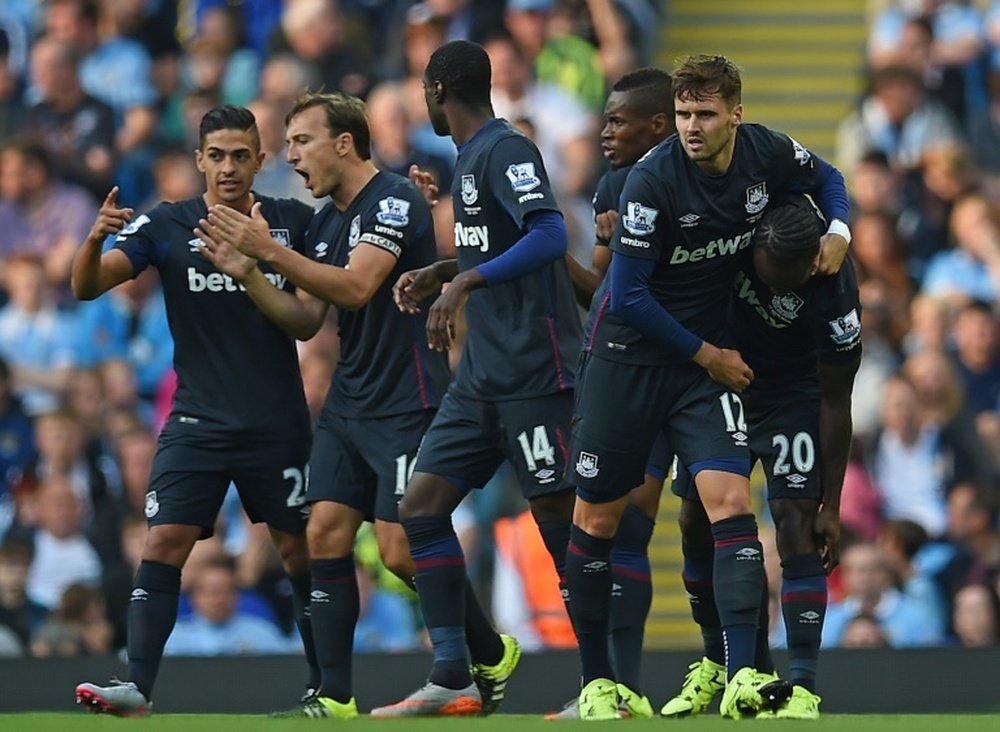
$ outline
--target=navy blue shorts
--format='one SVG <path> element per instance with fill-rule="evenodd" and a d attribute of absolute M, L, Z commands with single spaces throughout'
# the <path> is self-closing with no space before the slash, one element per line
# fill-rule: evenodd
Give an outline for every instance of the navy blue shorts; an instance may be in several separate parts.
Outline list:
<path fill-rule="evenodd" d="M 749 466 L 748 435 L 739 398 L 712 381 L 702 368 L 689 363 L 666 366 L 634 365 L 592 356 L 582 380 L 578 380 L 577 416 L 574 426 L 569 480 L 577 486 L 578 495 L 590 502 L 608 502 L 620 498 L 642 482 L 655 442 L 662 435 L 668 448 L 661 443 L 659 461 L 669 464 L 664 458 L 671 450 L 677 456 L 681 465 L 689 465 L 713 461 L 727 461 Z"/>
<path fill-rule="evenodd" d="M 464 489 L 480 488 L 487 483 L 505 459 L 515 467 L 524 498 L 530 499 L 568 489 L 563 479 L 568 455 L 568 443 L 573 405 L 573 393 L 566 391 L 529 399 L 491 402 L 470 398 L 449 388 L 421 446 L 416 465 L 416 471 L 442 476 Z"/>
<path fill-rule="evenodd" d="M 398 505 L 413 469 L 420 444 L 435 414 L 433 409 L 379 418 L 360 419 L 324 414 L 317 426 L 311 458 L 307 494 L 307 502 L 332 501 L 352 507 L 363 513 L 366 518 L 398 523 Z"/>
<path fill-rule="evenodd" d="M 819 499 L 822 493 L 820 483 L 819 425 L 820 395 L 818 388 L 797 388 L 789 386 L 781 389 L 762 390 L 751 387 L 742 397 L 749 426 L 751 460 L 761 460 L 765 472 L 768 499 Z M 691 500 L 699 500 L 689 472 L 681 466 L 670 490 L 678 496 Z"/>
<path fill-rule="evenodd" d="M 150 526 L 169 524 L 202 526 L 202 539 L 211 536 L 224 498 L 230 483 L 235 484 L 248 517 L 255 523 L 263 522 L 280 531 L 295 534 L 304 532 L 308 513 L 305 497 L 307 467 L 311 441 L 308 431 L 293 435 L 281 435 L 281 439 L 200 433 L 197 427 L 189 424 L 180 425 L 172 418 L 159 437 L 146 496 L 145 513 Z"/>

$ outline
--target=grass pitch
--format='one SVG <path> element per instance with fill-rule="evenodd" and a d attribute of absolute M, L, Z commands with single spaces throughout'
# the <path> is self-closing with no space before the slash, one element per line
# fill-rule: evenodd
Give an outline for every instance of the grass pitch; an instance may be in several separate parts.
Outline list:
<path fill-rule="evenodd" d="M 7 732 L 122 732 L 127 729 L 151 732 L 283 732 L 290 730 L 325 729 L 335 724 L 340 730 L 357 728 L 359 732 L 414 730 L 421 732 L 509 732 L 516 727 L 517 732 L 557 732 L 561 730 L 601 730 L 611 727 L 618 729 L 623 725 L 651 730 L 671 727 L 684 732 L 698 732 L 723 728 L 737 732 L 730 721 L 714 715 L 692 719 L 671 721 L 661 719 L 595 723 L 571 722 L 549 722 L 538 716 L 500 714 L 487 718 L 394 720 L 373 720 L 365 716 L 350 722 L 331 720 L 283 720 L 254 715 L 217 715 L 163 714 L 140 720 L 121 719 L 102 715 L 93 715 L 82 710 L 78 713 L 36 713 L 0 714 L 0 730 Z M 742 723 L 756 729 L 777 726 L 779 732 L 810 730 L 815 732 L 986 732 L 1000 730 L 1000 714 L 984 715 L 953 715 L 825 715 L 817 722 L 774 721 L 769 723 L 749 720 Z"/>

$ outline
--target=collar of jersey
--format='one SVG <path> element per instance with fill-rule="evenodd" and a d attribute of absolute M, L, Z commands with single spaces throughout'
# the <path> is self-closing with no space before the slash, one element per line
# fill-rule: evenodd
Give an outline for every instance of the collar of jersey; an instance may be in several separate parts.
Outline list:
<path fill-rule="evenodd" d="M 466 148 L 479 136 L 494 124 L 500 121 L 498 118 L 491 118 L 478 129 L 466 143 L 456 146 L 458 154 L 461 155 Z"/>

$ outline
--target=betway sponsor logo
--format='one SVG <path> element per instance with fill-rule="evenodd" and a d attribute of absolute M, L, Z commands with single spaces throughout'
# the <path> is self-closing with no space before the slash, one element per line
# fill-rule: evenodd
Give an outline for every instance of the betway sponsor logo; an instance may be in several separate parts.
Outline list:
<path fill-rule="evenodd" d="M 189 290 L 193 292 L 232 292 L 245 291 L 245 287 L 235 281 L 228 275 L 218 272 L 203 274 L 199 272 L 193 267 L 189 267 L 187 271 Z M 265 277 L 277 288 L 282 289 L 286 282 L 286 277 L 276 273 L 264 273 Z"/>
<path fill-rule="evenodd" d="M 706 246 L 688 250 L 680 245 L 676 245 L 670 260 L 671 265 L 700 261 L 734 254 L 750 245 L 753 233 L 753 229 L 729 239 L 720 238 L 709 242 Z"/>
<path fill-rule="evenodd" d="M 477 248 L 484 253 L 489 250 L 489 234 L 488 227 L 484 225 L 464 225 L 460 222 L 456 222 L 454 227 L 456 247 L 466 247 Z"/>
<path fill-rule="evenodd" d="M 745 302 L 753 308 L 757 313 L 770 327 L 778 329 L 788 328 L 789 323 L 780 319 L 776 316 L 762 303 L 758 297 L 751 281 L 743 272 L 738 272 L 735 283 L 737 297 Z"/>

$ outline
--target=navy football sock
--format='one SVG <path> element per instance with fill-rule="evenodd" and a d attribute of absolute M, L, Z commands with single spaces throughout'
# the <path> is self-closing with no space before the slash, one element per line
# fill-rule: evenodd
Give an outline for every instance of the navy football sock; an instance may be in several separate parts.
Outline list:
<path fill-rule="evenodd" d="M 319 688 L 320 695 L 344 703 L 352 697 L 352 657 L 354 633 L 359 613 L 359 594 L 353 553 L 344 557 L 329 559 L 314 559 L 310 561 L 312 585 L 310 611 L 317 658 L 321 673 Z"/>
<path fill-rule="evenodd" d="M 497 664 L 503 657 L 504 647 L 499 635 L 487 617 L 475 593 L 470 581 L 466 577 L 465 584 L 465 627 L 466 639 L 472 663 L 492 666 Z"/>
<path fill-rule="evenodd" d="M 769 626 L 770 622 L 769 593 L 768 581 L 765 573 L 762 589 L 762 594 L 756 638 L 754 668 L 762 673 L 771 674 L 775 673 L 775 667 L 771 653 L 769 641 Z"/>
<path fill-rule="evenodd" d="M 415 579 L 424 620 L 433 646 L 434 661 L 428 680 L 446 688 L 461 689 L 472 683 L 465 630 L 466 618 L 466 602 L 465 593 L 466 573 L 464 557 L 453 528 L 451 516 L 407 518 L 401 521 L 407 536 L 415 567 Z"/>
<path fill-rule="evenodd" d="M 296 624 L 302 640 L 305 655 L 310 672 L 308 687 L 314 689 L 318 689 L 321 682 L 321 673 L 316 654 L 310 611 L 310 596 L 312 579 L 309 572 L 297 575 L 289 575 L 289 579 L 292 589 L 292 600 Z"/>
<path fill-rule="evenodd" d="M 593 537 L 574 525 L 571 530 L 567 559 L 567 583 L 573 599 L 573 609 L 583 671 L 584 686 L 597 678 L 614 678 L 610 660 L 609 645 L 611 590 L 612 581 L 610 563 L 612 540 Z"/>
<path fill-rule="evenodd" d="M 127 651 L 129 667 L 129 678 L 146 698 L 150 700 L 166 642 L 172 631 L 177 617 L 181 569 L 162 563 L 143 560 L 137 571 L 128 607 Z"/>
<path fill-rule="evenodd" d="M 756 636 L 763 579 L 763 550 L 757 535 L 757 527 L 753 514 L 744 514 L 714 522 L 711 527 L 715 542 L 714 579 L 715 596 L 726 648 L 727 679 L 731 678 L 741 667 L 752 667 L 755 660 Z"/>
<path fill-rule="evenodd" d="M 612 642 L 616 680 L 641 695 L 640 679 L 644 630 L 652 599 L 651 571 L 648 554 L 648 546 L 653 533 L 654 521 L 637 507 L 629 503 L 624 512 L 614 542 L 611 557 L 612 561 L 613 587 L 611 605 Z"/>
<path fill-rule="evenodd" d="M 792 556 L 783 564 L 782 609 L 787 632 L 790 681 L 815 693 L 816 676 L 823 623 L 827 605 L 827 580 L 821 558 L 817 552 Z"/>
<path fill-rule="evenodd" d="M 710 660 L 721 665 L 725 665 L 725 650 L 721 624 L 715 598 L 714 585 L 714 546 L 710 544 L 706 545 L 694 544 L 682 541 L 682 550 L 684 562 L 683 581 L 691 609 L 693 619 L 700 627 L 705 649 L 705 656 Z"/>
<path fill-rule="evenodd" d="M 539 521 L 537 524 L 539 531 L 547 550 L 552 558 L 558 579 L 560 588 L 565 606 L 572 623 L 571 603 L 566 581 L 566 558 L 572 523 L 567 521 Z"/>

